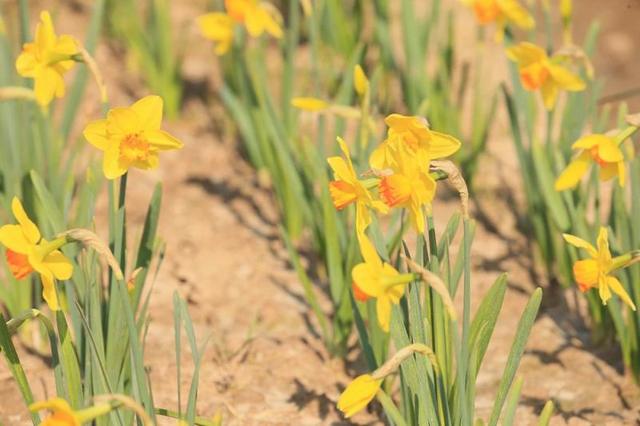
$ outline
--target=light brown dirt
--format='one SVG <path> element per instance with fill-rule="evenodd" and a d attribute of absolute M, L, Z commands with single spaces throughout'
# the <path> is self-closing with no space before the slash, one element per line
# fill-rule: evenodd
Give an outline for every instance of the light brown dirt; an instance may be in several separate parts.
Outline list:
<path fill-rule="evenodd" d="M 139 230 L 154 183 L 161 180 L 165 188 L 160 232 L 169 248 L 155 287 L 150 312 L 152 322 L 147 340 L 146 357 L 159 405 L 174 408 L 177 403 L 173 346 L 172 295 L 175 290 L 188 300 L 200 339 L 211 333 L 214 341 L 205 358 L 200 379 L 199 414 L 209 416 L 221 409 L 228 425 L 299 425 L 346 424 L 334 407 L 340 390 L 357 371 L 348 371 L 342 360 L 331 360 L 318 338 L 295 273 L 290 268 L 276 228 L 278 216 L 269 192 L 259 187 L 255 173 L 239 156 L 236 143 L 220 137 L 223 120 L 221 107 L 204 103 L 201 97 L 211 92 L 214 57 L 194 32 L 188 32 L 189 47 L 185 65 L 186 77 L 200 90 L 188 98 L 182 119 L 167 127 L 186 143 L 184 150 L 163 156 L 158 172 L 131 174 L 128 195 L 130 228 Z M 588 331 L 570 292 L 546 291 L 542 310 L 533 330 L 519 373 L 525 379 L 517 424 L 533 424 L 545 401 L 552 397 L 558 408 L 552 425 L 611 424 L 637 424 L 640 418 L 638 389 L 621 370 L 616 349 L 591 347 Z M 536 286 L 549 287 L 533 265 L 533 244 L 516 229 L 517 220 L 512 206 L 523 201 L 517 191 L 518 170 L 508 137 L 505 117 L 500 115 L 479 177 L 472 212 L 478 223 L 473 254 L 474 305 L 502 271 L 509 272 L 509 292 L 478 383 L 477 415 L 487 418 L 519 317 L 529 295 Z M 585 0 L 576 26 L 580 34 L 590 10 L 596 10 L 604 21 L 601 59 L 595 66 L 617 83 L 610 93 L 625 91 L 633 86 L 633 71 L 639 69 L 634 52 L 638 48 L 637 3 L 629 0 L 629 9 L 612 1 L 606 8 L 597 0 Z M 103 44 L 97 56 L 110 83 L 113 105 L 126 104 L 147 92 L 123 72 L 125 62 Z M 10 425 L 28 424 L 22 403 L 4 365 L 0 363 L 0 421 Z M 40 359 L 22 348 L 21 353 L 30 377 L 45 379 L 34 388 L 39 397 L 52 393 L 51 373 Z M 188 22 L 205 8 L 200 2 L 189 2 L 176 11 L 178 23 Z M 439 224 L 458 206 L 448 196 L 434 206 Z M 80 35 L 73 23 L 81 21 L 77 12 L 61 9 L 69 18 L 61 29 Z M 354 417 L 357 423 L 377 424 L 368 413 Z M 462 10 L 460 28 L 470 28 L 473 20 Z M 97 108 L 87 108 L 86 117 L 98 116 Z M 191 370 L 186 353 L 183 366 Z M 491 55 L 500 55 L 499 49 L 492 48 Z"/>

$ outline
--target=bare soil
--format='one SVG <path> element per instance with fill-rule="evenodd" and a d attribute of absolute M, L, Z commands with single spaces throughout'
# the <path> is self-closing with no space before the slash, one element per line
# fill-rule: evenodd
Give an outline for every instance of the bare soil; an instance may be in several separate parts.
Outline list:
<path fill-rule="evenodd" d="M 181 120 L 168 124 L 169 130 L 185 142 L 185 149 L 163 156 L 160 168 L 152 173 L 131 173 L 128 198 L 130 228 L 139 230 L 155 181 L 163 181 L 164 193 L 160 233 L 168 245 L 165 260 L 155 285 L 150 310 L 151 321 L 145 354 L 159 405 L 174 409 L 177 403 L 176 362 L 173 352 L 172 294 L 176 291 L 187 299 L 200 338 L 212 333 L 213 343 L 204 360 L 200 378 L 199 413 L 208 417 L 221 410 L 228 425 L 293 425 L 348 424 L 335 409 L 335 401 L 350 377 L 358 374 L 357 364 L 331 358 L 320 342 L 298 279 L 292 270 L 277 232 L 278 214 L 269 191 L 258 184 L 259 179 L 238 152 L 238 143 L 226 137 L 224 113 L 215 98 L 214 57 L 208 44 L 192 29 L 187 31 L 188 46 L 184 69 L 190 87 Z M 478 417 L 488 417 L 519 316 L 531 292 L 538 286 L 545 288 L 545 297 L 518 374 L 524 378 L 523 394 L 516 424 L 534 424 L 546 400 L 553 399 L 558 407 L 552 425 L 605 425 L 640 424 L 640 392 L 629 376 L 625 375 L 615 347 L 592 347 L 582 304 L 572 291 L 553 289 L 534 264 L 534 245 L 519 227 L 514 205 L 521 204 L 517 166 L 503 115 L 499 116 L 479 175 L 473 199 L 473 215 L 478 224 L 473 251 L 473 288 L 475 304 L 503 270 L 509 273 L 509 292 L 480 376 L 476 406 Z M 632 90 L 639 67 L 640 2 L 628 0 L 580 0 L 576 2 L 578 40 L 593 13 L 604 22 L 596 70 L 613 82 L 606 95 Z M 139 81 L 124 72 L 126 63 L 117 51 L 102 43 L 96 57 L 103 67 L 114 105 L 124 105 L 147 93 Z M 29 424 L 26 410 L 4 364 L 0 363 L 0 421 L 8 425 Z M 53 395 L 52 374 L 45 362 L 22 345 L 20 353 L 39 398 Z M 59 4 L 58 31 L 82 36 L 87 2 L 53 2 Z M 178 28 L 192 28 L 193 18 L 205 10 L 204 2 L 188 1 L 174 6 Z M 458 207 L 454 198 L 447 196 L 436 202 L 435 209 L 440 224 Z M 470 14 L 461 10 L 460 39 L 468 38 L 473 24 Z M 381 424 L 368 412 L 354 417 L 354 424 Z M 99 116 L 98 108 L 87 104 L 86 120 Z M 98 223 L 104 225 L 105 200 L 100 201 Z M 186 353 L 182 364 L 189 372 L 190 364 Z M 502 55 L 498 48 L 489 48 L 492 56 Z M 629 100 L 639 106 L 637 97 Z"/>

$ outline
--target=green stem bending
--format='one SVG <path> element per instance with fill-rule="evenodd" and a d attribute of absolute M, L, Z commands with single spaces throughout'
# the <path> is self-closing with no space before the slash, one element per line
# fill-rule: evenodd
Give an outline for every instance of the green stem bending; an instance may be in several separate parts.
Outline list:
<path fill-rule="evenodd" d="M 163 408 L 155 408 L 155 414 L 162 416 L 172 418 L 179 420 L 181 419 L 184 420 L 184 418 L 180 416 L 178 412 L 171 410 Z M 202 417 L 196 417 L 194 420 L 194 424 L 200 426 L 218 426 L 219 422 Z"/>

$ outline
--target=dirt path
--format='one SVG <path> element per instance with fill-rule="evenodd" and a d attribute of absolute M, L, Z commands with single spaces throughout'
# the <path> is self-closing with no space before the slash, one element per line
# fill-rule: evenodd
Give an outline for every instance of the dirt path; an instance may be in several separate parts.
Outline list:
<path fill-rule="evenodd" d="M 173 408 L 177 404 L 173 347 L 172 294 L 177 291 L 188 300 L 200 339 L 212 332 L 213 340 L 203 365 L 200 380 L 199 413 L 208 416 L 221 409 L 230 425 L 299 425 L 342 424 L 334 405 L 340 389 L 355 372 L 346 372 L 343 362 L 330 359 L 310 325 L 310 315 L 295 274 L 288 266 L 284 249 L 276 234 L 277 213 L 268 193 L 257 185 L 256 175 L 239 157 L 234 143 L 220 142 L 222 111 L 205 106 L 194 90 L 180 122 L 169 124 L 171 130 L 186 143 L 182 151 L 164 156 L 158 172 L 131 174 L 129 198 L 131 229 L 141 226 L 146 203 L 157 180 L 164 181 L 164 197 L 160 231 L 168 246 L 165 262 L 155 285 L 150 314 L 152 319 L 146 350 L 156 397 L 160 405 Z M 532 424 L 547 399 L 554 398 L 560 411 L 551 424 L 631 424 L 640 420 L 638 389 L 620 371 L 616 351 L 590 347 L 588 331 L 576 314 L 575 306 L 561 294 L 547 291 L 540 316 L 535 325 L 519 373 L 525 380 L 517 424 Z M 513 193 L 504 190 L 504 183 L 519 173 L 513 162 L 504 117 L 500 117 L 481 176 L 487 184 L 475 194 L 474 214 L 479 223 L 474 246 L 474 296 L 481 296 L 503 270 L 509 272 L 510 289 L 479 380 L 478 415 L 487 418 L 506 358 L 517 321 L 529 294 L 538 285 L 546 288 L 547 283 L 532 273 L 531 249 L 525 237 L 516 231 L 516 219 L 511 214 Z M 210 70 L 214 60 L 196 34 L 188 34 L 192 44 L 185 66 L 191 86 L 211 91 Z M 113 63 L 105 70 L 112 87 L 114 104 L 125 104 L 143 93 L 138 84 L 122 77 L 123 62 L 102 46 L 98 58 Z M 27 424 L 24 410 L 4 365 L 0 365 L 0 420 L 10 425 Z M 22 350 L 31 377 L 48 377 L 36 391 L 40 397 L 53 390 L 47 368 L 39 359 Z M 179 10 L 180 22 L 189 22 L 203 5 L 190 5 Z M 443 217 L 456 208 L 455 201 L 440 201 L 435 212 Z M 366 413 L 355 420 L 376 424 Z"/>

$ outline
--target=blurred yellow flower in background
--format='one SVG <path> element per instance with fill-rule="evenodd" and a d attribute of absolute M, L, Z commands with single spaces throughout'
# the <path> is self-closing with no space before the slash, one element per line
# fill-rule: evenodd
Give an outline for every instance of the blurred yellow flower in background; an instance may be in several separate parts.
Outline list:
<path fill-rule="evenodd" d="M 558 64 L 558 59 L 549 58 L 544 49 L 532 43 L 527 42 L 523 42 L 507 49 L 507 56 L 518 65 L 521 83 L 526 90 L 531 91 L 540 91 L 542 96 L 545 107 L 549 110 L 554 108 L 560 90 L 573 91 L 581 91 L 585 89 L 586 85 L 582 79 L 562 65 Z"/>
<path fill-rule="evenodd" d="M 280 38 L 284 35 L 279 22 L 281 19 L 277 9 L 269 3 L 256 0 L 225 0 L 225 7 L 230 17 L 239 23 L 243 23 L 249 34 L 254 37 L 258 37 L 266 32 L 276 38 Z"/>
<path fill-rule="evenodd" d="M 114 179 L 124 174 L 132 167 L 143 169 L 155 169 L 159 163 L 159 152 L 163 151 L 179 149 L 183 146 L 182 142 L 161 129 L 163 102 L 159 96 L 148 96 L 136 102 L 131 107 L 120 107 L 112 109 L 107 113 L 107 118 L 95 121 L 86 126 L 83 133 L 86 139 L 97 148 L 104 151 L 103 172 L 108 179 Z"/>
<path fill-rule="evenodd" d="M 405 286 L 414 279 L 414 275 L 410 273 L 406 274 L 401 274 L 391 265 L 382 261 L 379 256 L 370 240 L 364 235 L 359 235 L 358 238 L 362 255 L 364 262 L 355 266 L 352 271 L 352 277 L 354 285 L 361 291 L 368 296 L 376 299 L 376 310 L 380 327 L 384 331 L 388 333 L 391 315 L 391 309 L 393 304 L 398 304 L 400 299 L 403 295 Z"/>
<path fill-rule="evenodd" d="M 562 234 L 566 242 L 576 247 L 587 251 L 591 258 L 589 259 L 579 260 L 574 263 L 573 270 L 575 279 L 581 291 L 585 292 L 592 288 L 598 288 L 599 295 L 604 305 L 606 305 L 608 300 L 612 297 L 612 291 L 616 294 L 628 305 L 634 310 L 636 309 L 634 304 L 618 279 L 610 274 L 616 270 L 627 266 L 632 259 L 631 255 L 629 254 L 612 258 L 609 248 L 608 239 L 608 233 L 606 227 L 601 227 L 599 233 L 597 240 L 597 248 L 592 245 L 588 242 L 576 236 L 568 234 Z"/>
<path fill-rule="evenodd" d="M 337 405 L 338 409 L 344 413 L 345 417 L 349 418 L 366 407 L 371 401 L 373 399 L 380 388 L 382 381 L 381 379 L 374 379 L 370 374 L 365 374 L 360 376 L 359 376 L 350 383 L 340 396 Z"/>
<path fill-rule="evenodd" d="M 23 49 L 16 61 L 16 70 L 21 76 L 34 79 L 34 90 L 37 102 L 41 105 L 46 106 L 53 100 L 54 96 L 60 98 L 65 94 L 64 74 L 72 68 L 75 63 L 72 57 L 78 53 L 78 47 L 76 41 L 70 35 L 62 35 L 58 37 L 55 32 L 49 12 L 41 11 L 40 20 L 36 28 L 34 42 L 24 44 Z"/>
<path fill-rule="evenodd" d="M 27 215 L 19 199 L 15 196 L 12 201 L 12 212 L 18 223 L 14 225 L 5 225 L 0 228 L 0 243 L 6 247 L 6 257 L 10 270 L 16 279 L 24 279 L 35 271 L 39 273 L 42 281 L 43 291 L 43 297 L 51 310 L 59 310 L 59 305 L 55 287 L 55 279 L 64 280 L 71 278 L 73 267 L 69 259 L 58 249 L 67 242 L 64 238 L 59 238 L 50 242 L 42 238 L 38 228 Z"/>
<path fill-rule="evenodd" d="M 353 166 L 347 145 L 342 138 L 338 138 L 338 143 L 342 152 L 344 157 L 334 156 L 327 159 L 328 162 L 334 174 L 334 180 L 329 183 L 330 194 L 334 205 L 336 209 L 341 210 L 352 203 L 356 202 L 356 227 L 358 235 L 362 234 L 371 221 L 370 213 L 367 208 L 371 207 L 385 214 L 388 209 L 385 204 L 378 200 L 374 200 L 369 191 L 359 179 Z"/>
<path fill-rule="evenodd" d="M 479 23 L 483 25 L 494 23 L 498 26 L 496 36 L 500 41 L 503 36 L 504 28 L 508 25 L 512 24 L 523 29 L 532 29 L 535 25 L 535 21 L 529 12 L 517 0 L 463 0 L 463 3 L 472 8 Z"/>
<path fill-rule="evenodd" d="M 224 13 L 216 12 L 212 12 L 201 16 L 196 19 L 202 36 L 215 42 L 214 52 L 218 55 L 225 55 L 229 50 L 233 42 L 234 22 L 230 16 Z"/>
<path fill-rule="evenodd" d="M 579 150 L 578 156 L 573 160 L 568 165 L 555 182 L 555 190 L 560 191 L 573 188 L 577 185 L 593 163 L 597 164 L 600 168 L 599 174 L 600 180 L 607 181 L 617 176 L 619 184 L 623 188 L 625 181 L 625 171 L 624 156 L 617 142 L 611 137 L 599 134 L 593 134 L 581 138 L 572 145 L 572 149 Z"/>
<path fill-rule="evenodd" d="M 291 99 L 291 105 L 297 108 L 305 111 L 316 112 L 326 110 L 330 105 L 325 101 L 321 99 L 312 97 L 295 97 Z"/>

